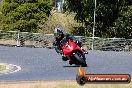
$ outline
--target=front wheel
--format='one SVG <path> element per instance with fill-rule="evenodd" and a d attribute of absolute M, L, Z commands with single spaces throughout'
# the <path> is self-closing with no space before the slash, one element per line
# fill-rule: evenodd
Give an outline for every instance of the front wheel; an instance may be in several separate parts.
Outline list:
<path fill-rule="evenodd" d="M 80 52 L 76 52 L 72 54 L 74 55 L 74 56 L 77 61 L 78 63 L 79 61 L 79 64 L 85 67 L 87 66 L 85 59 L 85 55 L 84 57 Z"/>
<path fill-rule="evenodd" d="M 85 64 L 82 64 L 82 67 L 87 67 L 87 66 L 86 62 Z"/>

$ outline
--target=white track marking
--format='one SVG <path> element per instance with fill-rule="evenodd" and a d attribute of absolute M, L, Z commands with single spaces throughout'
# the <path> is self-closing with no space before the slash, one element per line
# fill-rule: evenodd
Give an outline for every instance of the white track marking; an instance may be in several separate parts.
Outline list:
<path fill-rule="evenodd" d="M 6 67 L 6 69 L 1 72 L 0 73 L 1 74 L 9 74 L 17 72 L 21 70 L 21 67 L 17 65 L 5 63 L 0 63 L 0 65 L 5 65 Z M 12 69 L 17 68 L 14 70 Z"/>

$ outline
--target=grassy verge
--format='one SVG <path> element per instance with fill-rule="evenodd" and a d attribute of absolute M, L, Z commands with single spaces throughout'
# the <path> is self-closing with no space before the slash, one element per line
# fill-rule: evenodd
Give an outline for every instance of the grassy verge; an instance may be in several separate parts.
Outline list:
<path fill-rule="evenodd" d="M 10 83 L 0 83 L 0 88 L 132 88 L 132 83 L 126 84 L 86 84 L 83 86 L 78 85 L 76 82 L 77 81 L 40 81 L 38 82 L 24 82 Z"/>
<path fill-rule="evenodd" d="M 2 71 L 6 69 L 6 66 L 4 65 L 0 65 L 0 71 Z"/>

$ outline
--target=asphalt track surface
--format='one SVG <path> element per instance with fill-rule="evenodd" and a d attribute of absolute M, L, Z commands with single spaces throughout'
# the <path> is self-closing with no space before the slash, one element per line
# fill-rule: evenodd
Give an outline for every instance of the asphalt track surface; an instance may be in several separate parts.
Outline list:
<path fill-rule="evenodd" d="M 17 72 L 8 74 L 0 74 L 0 81 L 25 81 L 44 80 L 68 80 L 75 79 L 78 67 L 69 65 L 68 62 L 64 62 L 61 60 L 61 56 L 56 53 L 54 49 L 40 48 L 36 48 L 18 47 L 12 47 L 0 46 L 0 63 L 6 63 L 13 64 L 17 65 L 21 67 L 21 70 Z M 132 52 L 126 52 L 102 51 L 89 51 L 89 53 L 90 54 L 86 55 L 88 67 L 86 67 L 84 68 L 88 74 L 128 74 L 132 75 Z"/>

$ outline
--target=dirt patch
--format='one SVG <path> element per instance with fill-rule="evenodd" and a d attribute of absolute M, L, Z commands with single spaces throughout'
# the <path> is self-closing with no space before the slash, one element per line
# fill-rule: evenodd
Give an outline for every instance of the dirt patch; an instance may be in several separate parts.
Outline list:
<path fill-rule="evenodd" d="M 0 71 L 2 71 L 6 69 L 6 66 L 5 65 L 1 65 L 0 63 Z"/>
<path fill-rule="evenodd" d="M 0 44 L 4 44 L 5 45 L 9 44 L 12 45 L 16 45 L 16 40 L 12 40 L 0 39 Z"/>
<path fill-rule="evenodd" d="M 32 46 L 37 47 L 42 47 L 40 48 L 45 47 L 52 47 L 52 42 L 44 41 L 32 41 L 26 40 L 28 41 L 24 41 L 24 45 L 22 46 L 34 47 Z M 11 40 L 4 39 L 0 39 L 0 45 L 13 46 L 20 46 L 20 42 L 13 39 L 12 40 L 10 39 Z"/>
<path fill-rule="evenodd" d="M 28 82 L 24 81 L 26 82 L 1 82 L 0 84 L 0 88 L 132 88 L 132 83 L 126 84 L 86 84 L 83 86 L 78 85 L 76 82 L 77 81 L 71 80 L 67 80 L 63 81 L 64 80 L 60 81 L 34 81 L 30 82 L 32 81 Z"/>

